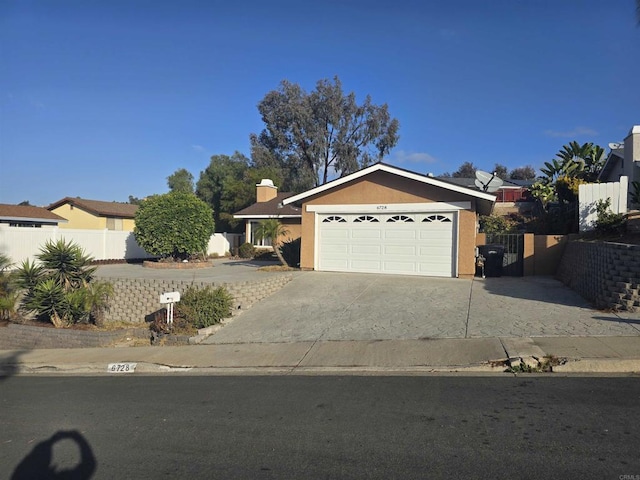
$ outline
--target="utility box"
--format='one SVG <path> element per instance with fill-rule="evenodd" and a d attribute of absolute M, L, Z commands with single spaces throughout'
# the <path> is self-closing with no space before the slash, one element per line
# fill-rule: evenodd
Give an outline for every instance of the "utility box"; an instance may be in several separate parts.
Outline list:
<path fill-rule="evenodd" d="M 488 245 L 484 245 L 478 246 L 478 251 L 481 256 L 484 257 L 484 274 L 488 277 L 500 277 L 502 274 L 505 245 L 497 244 L 490 244 Z"/>

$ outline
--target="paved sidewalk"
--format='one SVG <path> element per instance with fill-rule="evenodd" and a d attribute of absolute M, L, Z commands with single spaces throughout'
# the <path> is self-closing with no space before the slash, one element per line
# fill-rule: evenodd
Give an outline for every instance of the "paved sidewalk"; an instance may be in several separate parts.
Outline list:
<path fill-rule="evenodd" d="M 532 366 L 549 355 L 566 359 L 566 364 L 554 367 L 554 372 L 576 373 L 640 373 L 640 313 L 599 311 L 591 309 L 584 299 L 550 277 L 492 278 L 472 280 L 318 272 L 296 272 L 294 279 L 279 291 L 230 321 L 199 345 L 179 347 L 143 347 L 19 350 L 0 351 L 0 375 L 68 373 L 106 375 L 108 363 L 128 362 L 137 363 L 136 373 L 252 374 L 269 373 L 299 374 L 310 373 L 401 374 L 433 372 L 477 372 L 503 374 L 507 362 Z M 171 275 L 215 281 L 249 279 L 270 273 L 258 271 L 251 263 L 220 261 L 211 269 L 175 272 Z M 164 272 L 116 265 L 100 267 L 99 272 L 105 276 L 140 275 L 168 275 Z"/>
<path fill-rule="evenodd" d="M 554 372 L 567 373 L 640 373 L 640 337 L 580 337 L 528 338 L 511 338 L 437 339 L 414 340 L 346 341 L 204 345 L 177 347 L 137 347 L 69 349 L 47 349 L 27 351 L 0 351 L 0 378 L 18 374 L 62 374 L 113 375 L 106 370 L 109 363 L 137 363 L 135 374 L 185 373 L 194 374 L 315 374 L 321 373 L 354 374 L 410 374 L 434 372 L 491 373 L 505 374 L 507 359 L 521 357 L 525 360 L 534 350 L 538 355 L 563 357 L 567 360 L 565 364 L 554 368 Z"/>

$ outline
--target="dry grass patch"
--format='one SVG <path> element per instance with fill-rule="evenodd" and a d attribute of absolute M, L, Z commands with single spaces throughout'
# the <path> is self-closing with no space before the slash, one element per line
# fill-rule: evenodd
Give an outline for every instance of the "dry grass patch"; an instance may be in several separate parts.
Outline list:
<path fill-rule="evenodd" d="M 266 266 L 258 268 L 258 271 L 265 271 L 269 272 L 278 271 L 294 271 L 298 270 L 297 268 L 281 265 L 269 265 L 271 266 Z"/>

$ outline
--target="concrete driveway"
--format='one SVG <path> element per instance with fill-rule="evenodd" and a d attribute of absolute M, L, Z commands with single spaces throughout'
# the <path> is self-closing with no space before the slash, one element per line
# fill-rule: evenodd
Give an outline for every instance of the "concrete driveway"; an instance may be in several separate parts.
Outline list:
<path fill-rule="evenodd" d="M 241 343 L 445 338 L 568 336 L 640 336 L 640 313 L 613 313 L 594 310 L 576 293 L 550 277 L 508 277 L 466 280 L 458 279 L 318 272 L 301 272 L 285 287 L 238 316 L 203 343 Z"/>

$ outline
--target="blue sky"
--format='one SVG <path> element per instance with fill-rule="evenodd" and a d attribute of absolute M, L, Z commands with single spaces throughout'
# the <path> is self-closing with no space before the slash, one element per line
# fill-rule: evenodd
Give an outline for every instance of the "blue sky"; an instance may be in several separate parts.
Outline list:
<path fill-rule="evenodd" d="M 56 0 L 3 0 L 0 4 L 0 204 L 25 201 L 45 206 L 68 195 L 117 202 L 167 191 L 166 177 L 184 167 L 197 178 L 213 154 L 231 154 L 237 150 L 249 156 L 249 134 L 264 128 L 255 105 L 284 78 L 312 91 L 317 80 L 339 76 L 346 92 L 353 91 L 361 102 L 368 93 L 376 104 L 388 103 L 390 113 L 400 121 L 400 141 L 385 162 L 422 173 L 453 171 L 466 160 L 487 171 L 497 162 L 513 168 L 530 164 L 538 168 L 571 140 L 602 145 L 622 140 L 634 124 L 640 124 L 640 28 L 636 23 L 635 0 L 564 0 L 332 1 L 272 1 Z"/>

